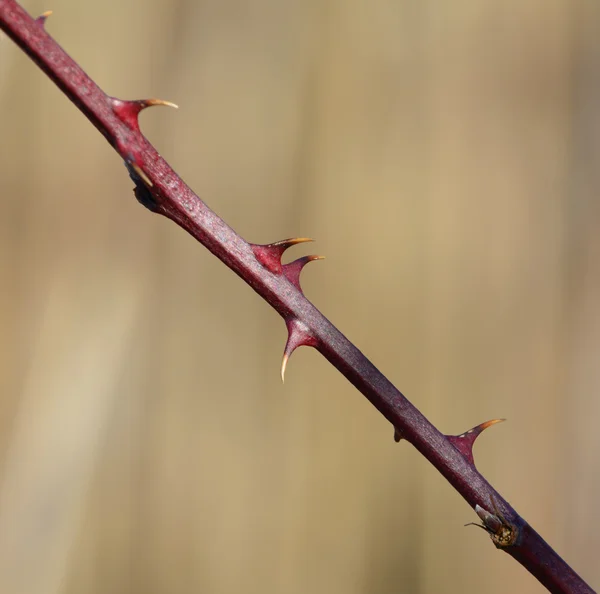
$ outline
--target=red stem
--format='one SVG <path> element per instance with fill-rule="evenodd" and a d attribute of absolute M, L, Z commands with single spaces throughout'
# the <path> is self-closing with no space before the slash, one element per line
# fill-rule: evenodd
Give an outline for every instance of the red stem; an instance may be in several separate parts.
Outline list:
<path fill-rule="evenodd" d="M 307 335 L 304 343 L 313 346 L 368 398 L 371 402 L 394 426 L 399 435 L 414 445 L 420 453 L 432 463 L 473 508 L 479 506 L 479 514 L 495 545 L 511 555 L 529 571 L 551 592 L 577 594 L 594 592 L 481 475 L 470 460 L 452 441 L 458 438 L 443 435 L 413 406 L 369 360 L 310 303 L 299 288 L 275 267 L 267 266 L 265 258 L 258 258 L 256 247 L 241 238 L 196 195 L 160 156 L 139 130 L 137 119 L 140 103 L 117 101 L 105 94 L 44 30 L 43 20 L 34 20 L 13 0 L 0 0 L 0 26 L 15 42 L 49 77 L 98 129 L 126 162 L 137 186 L 136 195 L 144 205 L 171 219 L 191 234 L 246 282 L 288 322 L 293 321 Z M 283 252 L 279 245 L 271 254 Z M 505 531 L 500 535 L 498 526 Z"/>

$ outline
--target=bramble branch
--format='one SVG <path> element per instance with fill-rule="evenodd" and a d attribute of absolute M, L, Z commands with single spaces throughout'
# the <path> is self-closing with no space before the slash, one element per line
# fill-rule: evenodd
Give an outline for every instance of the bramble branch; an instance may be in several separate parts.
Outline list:
<path fill-rule="evenodd" d="M 174 105 L 160 100 L 129 101 L 116 99 L 105 94 L 65 52 L 43 28 L 49 12 L 36 19 L 30 17 L 15 0 L 0 0 L 0 27 L 57 85 L 103 135 L 124 160 L 136 185 L 135 195 L 144 206 L 171 219 L 186 230 L 247 283 L 282 316 L 289 331 L 281 368 L 282 379 L 291 354 L 302 345 L 315 348 L 351 382 L 385 417 L 395 428 L 395 440 L 407 440 L 435 467 L 475 510 L 496 547 L 511 555 L 529 571 L 551 592 L 577 594 L 594 592 L 484 478 L 475 467 L 472 451 L 474 441 L 483 430 L 499 420 L 488 421 L 459 436 L 444 435 L 425 418 L 404 396 L 304 295 L 300 285 L 300 274 L 303 267 L 320 256 L 306 256 L 288 264 L 282 264 L 282 255 L 290 246 L 311 240 L 304 238 L 289 239 L 265 245 L 252 244 L 242 238 L 207 206 L 183 181 L 148 142 L 139 129 L 138 116 L 141 110 L 154 105 Z"/>

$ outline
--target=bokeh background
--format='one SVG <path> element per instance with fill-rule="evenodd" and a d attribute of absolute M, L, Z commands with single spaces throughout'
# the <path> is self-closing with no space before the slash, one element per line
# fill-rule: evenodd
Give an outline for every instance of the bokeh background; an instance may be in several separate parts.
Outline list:
<path fill-rule="evenodd" d="M 180 104 L 180 111 L 151 109 L 142 116 L 143 131 L 188 183 L 244 238 L 261 244 L 297 235 L 317 238 L 317 244 L 294 248 L 294 254 L 321 253 L 328 258 L 307 268 L 302 279 L 307 295 L 443 431 L 456 434 L 493 417 L 509 418 L 480 437 L 475 454 L 480 470 L 592 585 L 600 585 L 600 431 L 600 7 L 594 0 L 371 0 L 175 0 L 27 1 L 23 5 L 32 14 L 55 10 L 46 27 L 107 93 L 124 98 L 160 97 Z M 286 334 L 283 322 L 252 290 L 176 225 L 139 207 L 122 162 L 100 135 L 5 35 L 0 43 L 0 585 L 5 594 L 363 593 L 542 592 L 539 584 L 476 529 L 462 526 L 477 517 L 437 472 L 406 443 L 394 444 L 392 428 L 349 383 L 312 349 L 295 353 L 282 386 L 278 370 Z"/>

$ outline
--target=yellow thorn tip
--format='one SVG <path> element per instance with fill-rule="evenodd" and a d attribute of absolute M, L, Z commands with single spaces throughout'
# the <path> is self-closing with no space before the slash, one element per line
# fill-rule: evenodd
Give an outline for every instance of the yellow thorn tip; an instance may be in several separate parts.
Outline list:
<path fill-rule="evenodd" d="M 496 424 L 499 423 L 506 421 L 506 419 L 502 418 L 498 419 L 494 419 L 486 422 L 481 425 L 482 429 L 486 429 L 491 426 Z"/>
<path fill-rule="evenodd" d="M 149 99 L 144 101 L 144 102 L 147 107 L 152 106 L 164 106 L 171 107 L 178 110 L 179 106 L 178 105 L 172 102 L 159 99 Z"/>
<path fill-rule="evenodd" d="M 284 353 L 281 366 L 281 375 L 282 383 L 286 382 L 285 381 L 285 373 L 287 365 L 287 363 L 289 359 L 289 355 L 286 353 Z"/>
<path fill-rule="evenodd" d="M 297 238 L 290 238 L 276 242 L 271 246 L 281 246 L 290 247 L 302 243 L 311 242 L 315 241 L 312 238 L 301 237 Z"/>

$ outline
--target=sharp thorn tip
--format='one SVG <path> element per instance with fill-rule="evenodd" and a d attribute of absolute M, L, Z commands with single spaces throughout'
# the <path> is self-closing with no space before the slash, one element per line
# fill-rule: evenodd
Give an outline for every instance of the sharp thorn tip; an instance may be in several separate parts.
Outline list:
<path fill-rule="evenodd" d="M 53 10 L 48 10 L 44 12 L 35 20 L 39 23 L 43 25 L 48 17 L 49 17 L 53 14 Z"/>
<path fill-rule="evenodd" d="M 275 243 L 270 245 L 276 246 L 280 246 L 285 248 L 293 246 L 298 244 L 315 241 L 311 238 L 301 237 L 296 238 L 291 238 L 275 242 Z"/>
<path fill-rule="evenodd" d="M 493 419 L 482 424 L 481 426 L 482 430 L 487 428 L 493 425 L 506 421 L 506 419 L 502 418 L 498 418 L 500 419 Z"/>
<path fill-rule="evenodd" d="M 289 359 L 289 355 L 286 353 L 284 353 L 281 366 L 281 375 L 282 383 L 285 383 L 285 373 L 287 365 L 287 363 Z"/>
<path fill-rule="evenodd" d="M 143 101 L 146 107 L 155 106 L 162 106 L 171 107 L 175 109 L 179 109 L 178 105 L 172 102 L 164 100 L 158 99 L 149 99 Z"/>

